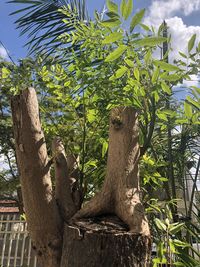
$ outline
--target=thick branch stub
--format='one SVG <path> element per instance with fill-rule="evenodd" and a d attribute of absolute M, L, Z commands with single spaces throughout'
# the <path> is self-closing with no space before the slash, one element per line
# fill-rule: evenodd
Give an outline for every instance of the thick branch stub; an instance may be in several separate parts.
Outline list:
<path fill-rule="evenodd" d="M 83 201 L 83 193 L 80 187 L 80 166 L 80 159 L 78 155 L 75 155 L 71 154 L 67 156 L 67 162 L 69 175 L 71 183 L 71 187 L 72 197 L 74 203 L 76 207 L 76 211 L 80 209 Z"/>
<path fill-rule="evenodd" d="M 148 223 L 145 216 L 143 207 L 140 201 L 139 194 L 140 196 L 139 177 L 139 164 L 140 149 L 138 140 L 139 132 L 137 114 L 133 108 L 129 107 L 120 107 L 112 109 L 110 119 L 109 140 L 109 144 L 106 177 L 101 191 L 74 216 L 74 219 L 82 217 L 88 217 L 108 213 L 114 213 L 124 222 L 129 225 L 130 231 L 144 235 L 150 236 Z"/>
<path fill-rule="evenodd" d="M 58 137 L 53 140 L 52 144 L 52 148 L 54 156 L 54 160 L 55 174 L 56 182 L 55 193 L 57 204 L 58 204 L 61 215 L 66 222 L 75 214 L 78 209 L 77 205 L 77 199 L 73 199 L 75 191 L 76 180 L 75 178 L 70 176 L 70 172 L 72 175 L 73 165 L 72 160 L 67 162 L 67 159 L 65 154 L 65 150 L 61 140 L 59 137 Z M 71 166 L 68 165 L 71 164 Z"/>

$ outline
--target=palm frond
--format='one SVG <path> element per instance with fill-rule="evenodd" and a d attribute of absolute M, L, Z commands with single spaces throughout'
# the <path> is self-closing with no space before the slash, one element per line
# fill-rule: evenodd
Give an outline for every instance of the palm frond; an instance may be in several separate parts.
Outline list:
<path fill-rule="evenodd" d="M 27 35 L 28 40 L 25 46 L 28 46 L 29 54 L 35 54 L 33 53 L 41 54 L 47 56 L 50 54 L 55 53 L 56 51 L 62 44 L 58 37 L 62 34 L 68 32 L 73 31 L 77 22 L 81 20 L 88 20 L 88 17 L 86 9 L 85 0 L 11 0 L 7 3 L 18 4 L 23 4 L 23 7 L 12 13 L 9 15 L 14 15 L 18 16 L 20 13 L 20 17 L 15 21 L 17 28 L 21 30 L 21 35 Z M 60 11 L 61 8 L 66 10 L 65 14 Z M 62 20 L 65 19 L 65 22 Z"/>

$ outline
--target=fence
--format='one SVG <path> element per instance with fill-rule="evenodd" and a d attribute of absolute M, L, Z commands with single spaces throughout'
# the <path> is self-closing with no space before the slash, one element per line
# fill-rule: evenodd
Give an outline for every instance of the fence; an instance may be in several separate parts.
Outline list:
<path fill-rule="evenodd" d="M 0 267 L 37 267 L 37 259 L 32 249 L 31 240 L 28 234 L 26 222 L 20 219 L 19 214 L 0 214 Z"/>
<path fill-rule="evenodd" d="M 31 240 L 28 234 L 26 222 L 20 219 L 19 214 L 0 214 L 0 267 L 38 267 L 37 260 L 36 256 L 35 256 L 33 250 L 32 252 Z M 194 236 L 191 241 L 192 247 L 200 254 L 200 249 L 199 238 L 195 239 Z M 198 260 L 200 260 L 199 255 L 192 253 L 192 256 Z M 154 257 L 156 254 L 156 250 L 154 245 L 152 250 Z"/>

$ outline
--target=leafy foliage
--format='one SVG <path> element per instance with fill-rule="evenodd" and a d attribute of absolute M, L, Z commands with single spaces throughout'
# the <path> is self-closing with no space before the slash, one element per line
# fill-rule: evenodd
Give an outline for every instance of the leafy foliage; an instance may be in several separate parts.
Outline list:
<path fill-rule="evenodd" d="M 19 186 L 19 181 L 18 172 L 16 166 L 15 151 L 13 133 L 12 126 L 11 113 L 9 105 L 9 98 L 8 93 L 1 87 L 0 106 L 0 156 L 1 160 L 0 165 L 0 178 L 1 198 L 5 198 L 8 197 L 12 198 L 16 196 L 16 187 Z M 2 69 L 2 62 L 0 62 L 1 66 L 2 79 L 6 79 L 10 73 L 9 64 L 3 64 L 4 66 Z"/>
<path fill-rule="evenodd" d="M 17 4 L 23 4 L 22 8 L 10 14 L 12 15 L 16 15 L 20 14 L 21 16 L 16 20 L 17 28 L 21 29 L 21 35 L 27 34 L 29 39 L 28 43 L 26 44 L 29 48 L 30 53 L 41 53 L 47 56 L 53 53 L 58 52 L 58 48 L 61 48 L 62 43 L 60 41 L 58 37 L 63 34 L 73 31 L 78 20 L 87 20 L 88 18 L 85 4 L 85 0 L 35 0 L 31 1 L 27 0 L 12 0 L 8 3 Z"/>
<path fill-rule="evenodd" d="M 170 206 L 174 202 L 166 202 L 164 206 L 159 205 L 155 199 L 151 199 L 151 204 L 149 208 L 149 212 L 156 211 L 157 216 L 160 212 L 160 214 L 163 219 L 152 217 L 155 226 L 154 229 L 154 241 L 156 245 L 157 249 L 157 255 L 153 259 L 153 266 L 158 266 L 161 264 L 168 264 L 174 266 L 183 266 L 187 267 L 198 266 L 199 262 L 196 258 L 199 257 L 198 251 L 193 248 L 193 242 L 191 245 L 188 241 L 184 233 L 188 232 L 188 225 L 184 222 L 173 222 L 173 219 L 171 211 Z M 190 256 L 189 251 L 193 251 L 193 257 Z"/>

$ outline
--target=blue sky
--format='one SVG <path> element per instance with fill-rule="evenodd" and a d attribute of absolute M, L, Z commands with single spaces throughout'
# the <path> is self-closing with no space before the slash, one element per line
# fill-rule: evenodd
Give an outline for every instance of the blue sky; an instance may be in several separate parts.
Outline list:
<path fill-rule="evenodd" d="M 11 4 L 5 3 L 8 1 L 6 0 L 0 0 L 0 39 L 6 47 L 8 50 L 11 56 L 16 60 L 16 59 L 25 57 L 27 54 L 27 50 L 24 46 L 27 40 L 25 36 L 20 36 L 19 38 L 20 32 L 16 29 L 16 25 L 14 25 L 14 22 L 16 18 L 15 16 L 9 16 L 10 13 L 18 9 L 23 5 L 19 4 Z M 92 16 L 94 12 L 95 9 L 99 11 L 102 10 L 105 4 L 105 0 L 86 0 L 86 2 L 88 9 L 90 15 Z M 140 1 L 138 0 L 134 3 L 136 9 L 148 6 L 149 0 Z M 0 54 L 5 55 L 5 50 L 4 52 L 1 48 L 0 53 Z M 120 3 L 120 0 L 116 0 L 115 3 Z"/>
<path fill-rule="evenodd" d="M 145 23 L 156 26 L 160 24 L 164 18 L 166 19 L 170 27 L 173 39 L 174 39 L 173 44 L 174 51 L 172 52 L 172 56 L 176 56 L 177 50 L 186 51 L 186 44 L 188 40 L 193 33 L 197 33 L 198 40 L 200 40 L 200 24 L 199 20 L 200 12 L 200 0 L 133 0 L 135 11 L 142 8 L 146 8 L 146 12 Z M 15 29 L 14 20 L 15 22 L 16 17 L 12 16 L 8 16 L 11 12 L 17 10 L 22 4 L 8 4 L 6 0 L 0 0 L 0 39 L 4 44 L 15 61 L 16 60 L 24 57 L 27 55 L 27 51 L 24 46 L 27 40 L 25 36 L 19 37 L 20 31 Z M 106 0 L 86 0 L 89 12 L 92 15 L 95 9 L 102 10 Z M 4 50 L 0 45 L 0 55 L 7 56 Z M 115 0 L 116 3 L 120 3 L 120 0 Z"/>

